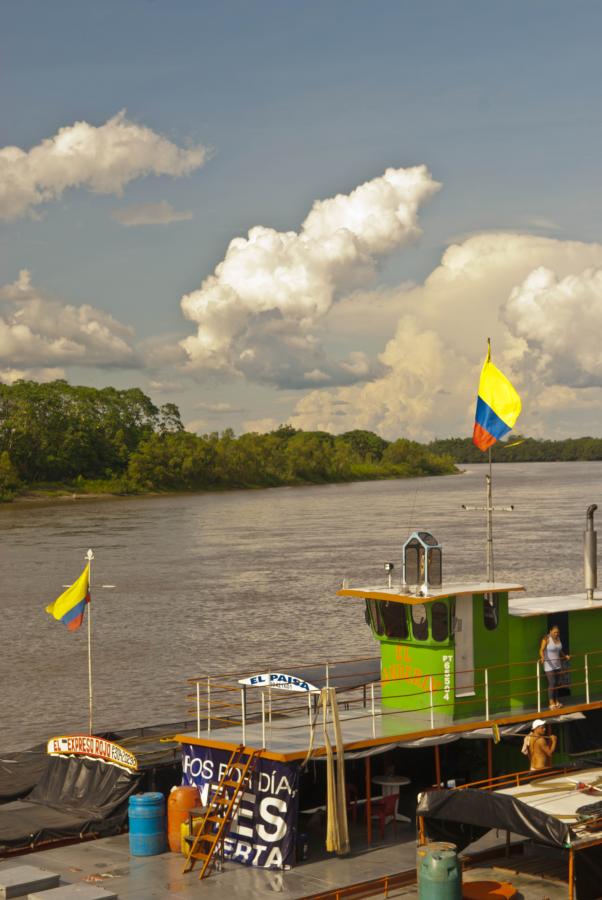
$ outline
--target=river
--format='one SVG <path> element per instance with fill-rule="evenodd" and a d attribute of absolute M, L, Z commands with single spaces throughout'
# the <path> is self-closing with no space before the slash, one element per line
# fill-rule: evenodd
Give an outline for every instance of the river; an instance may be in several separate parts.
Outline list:
<path fill-rule="evenodd" d="M 45 739 L 53 734 L 87 731 L 88 699 L 86 627 L 73 634 L 43 610 L 82 571 L 86 549 L 93 548 L 92 591 L 92 642 L 95 730 L 179 720 L 190 715 L 185 679 L 201 674 L 249 667 L 264 672 L 274 663 L 290 670 L 290 664 L 378 653 L 364 622 L 363 603 L 334 595 L 345 577 L 351 585 L 385 583 L 384 562 L 394 562 L 399 575 L 402 544 L 413 528 L 430 530 L 443 546 L 444 578 L 485 578 L 485 513 L 464 511 L 461 504 L 483 505 L 485 466 L 470 466 L 459 476 L 249 491 L 41 503 L 28 502 L 0 505 L 0 535 L 2 560 L 1 749 L 17 749 Z M 498 464 L 494 466 L 494 504 L 516 508 L 494 515 L 495 578 L 520 581 L 531 595 L 580 591 L 583 583 L 582 542 L 586 506 L 601 499 L 602 465 L 595 463 Z"/>

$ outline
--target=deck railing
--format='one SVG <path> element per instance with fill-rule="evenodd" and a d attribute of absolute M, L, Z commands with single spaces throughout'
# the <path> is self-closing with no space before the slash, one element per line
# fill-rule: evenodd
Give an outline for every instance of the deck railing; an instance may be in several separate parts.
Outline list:
<path fill-rule="evenodd" d="M 415 675 L 398 678 L 384 678 L 350 686 L 350 680 L 360 680 L 367 661 L 374 661 L 373 656 L 317 663 L 286 665 L 289 673 L 312 671 L 314 680 L 326 686 L 335 688 L 343 719 L 350 714 L 355 722 L 363 719 L 371 721 L 370 732 L 377 737 L 379 722 L 401 717 L 400 737 L 406 732 L 417 731 L 410 727 L 413 720 L 419 722 L 421 732 L 472 721 L 494 723 L 496 719 L 520 712 L 541 713 L 547 706 L 547 681 L 540 662 L 534 659 L 467 670 L 455 670 L 454 676 L 471 674 L 472 688 L 470 695 L 455 696 L 453 684 L 448 696 L 441 684 L 442 672 L 420 673 L 419 686 Z M 248 726 L 260 724 L 262 746 L 269 746 L 269 736 L 282 728 L 289 731 L 309 729 L 308 742 L 316 726 L 316 714 L 319 692 L 302 693 L 278 689 L 269 683 L 264 687 L 248 687 L 237 682 L 257 674 L 256 669 L 190 678 L 187 683 L 195 690 L 187 695 L 189 701 L 194 701 L 198 738 L 203 733 L 209 736 L 218 728 L 237 726 L 242 729 L 242 742 L 246 743 Z M 602 649 L 572 658 L 570 669 L 570 694 L 565 707 L 602 701 Z M 337 673 L 337 666 L 344 663 L 346 667 L 343 673 Z M 262 670 L 269 676 L 270 666 Z M 280 671 L 275 665 L 270 671 Z"/>

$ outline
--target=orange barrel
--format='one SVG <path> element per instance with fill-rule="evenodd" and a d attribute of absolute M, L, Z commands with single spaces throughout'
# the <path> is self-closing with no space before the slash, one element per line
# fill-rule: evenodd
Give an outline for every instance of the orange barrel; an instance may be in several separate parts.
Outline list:
<path fill-rule="evenodd" d="M 177 786 L 172 788 L 168 797 L 167 824 L 169 850 L 173 852 L 181 852 L 181 834 L 180 825 L 188 819 L 189 810 L 198 806 L 200 801 L 198 789 L 193 786 Z"/>

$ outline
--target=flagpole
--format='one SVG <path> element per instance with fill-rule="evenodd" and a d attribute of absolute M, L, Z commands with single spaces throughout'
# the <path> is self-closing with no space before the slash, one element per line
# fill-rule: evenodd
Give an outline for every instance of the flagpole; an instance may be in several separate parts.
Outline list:
<path fill-rule="evenodd" d="M 488 459 L 489 471 L 486 478 L 487 486 L 487 500 L 486 504 L 487 512 L 487 581 L 493 583 L 494 579 L 493 533 L 492 522 L 493 511 L 492 492 L 492 452 L 490 446 L 488 449 Z"/>
<path fill-rule="evenodd" d="M 475 416 L 475 424 L 473 434 L 473 442 L 481 451 L 488 450 L 488 471 L 486 475 L 486 503 L 484 507 L 474 507 L 463 504 L 463 509 L 487 511 L 486 559 L 488 583 L 494 583 L 493 518 L 493 511 L 511 511 L 513 507 L 494 507 L 492 497 L 492 453 L 491 446 L 513 427 L 521 411 L 521 401 L 513 386 L 504 375 L 491 362 L 491 340 L 487 337 L 487 356 L 481 371 Z"/>
<path fill-rule="evenodd" d="M 88 654 L 88 671 L 89 693 L 89 734 L 93 735 L 93 700 L 92 677 L 91 642 L 91 603 L 89 601 L 87 613 L 87 632 Z M 90 591 L 91 583 L 91 566 L 94 555 L 92 549 L 88 549 L 86 557 L 88 561 L 89 567 L 88 588 Z"/>
<path fill-rule="evenodd" d="M 493 537 L 492 516 L 493 512 L 492 493 L 492 455 L 491 446 L 488 449 L 488 464 L 489 470 L 486 478 L 487 488 L 487 552 L 487 582 L 494 582 L 493 547 Z M 489 336 L 487 339 L 487 360 L 491 360 L 491 340 Z"/>

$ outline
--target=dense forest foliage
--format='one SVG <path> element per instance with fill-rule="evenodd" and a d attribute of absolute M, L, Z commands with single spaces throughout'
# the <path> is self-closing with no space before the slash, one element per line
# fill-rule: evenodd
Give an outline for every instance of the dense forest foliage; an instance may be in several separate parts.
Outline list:
<path fill-rule="evenodd" d="M 46 383 L 19 381 L 12 385 L 0 385 L 0 499 L 7 500 L 24 491 L 62 488 L 77 491 L 131 492 L 168 490 L 221 489 L 232 487 L 251 487 L 448 474 L 457 470 L 450 456 L 436 454 L 432 449 L 405 439 L 389 442 L 370 432 L 359 430 L 336 436 L 323 432 L 304 432 L 285 425 L 268 434 L 246 433 L 237 438 L 231 430 L 199 436 L 184 430 L 178 408 L 171 403 L 158 407 L 139 389 L 73 387 L 63 380 Z"/>
<path fill-rule="evenodd" d="M 69 385 L 65 380 L 46 383 L 19 381 L 12 385 L 0 385 L 0 501 L 29 491 L 58 490 L 126 493 L 171 490 L 223 489 L 447 474 L 457 471 L 455 464 L 485 462 L 488 456 L 477 449 L 469 437 L 437 440 L 425 446 L 403 438 L 390 442 L 369 431 L 355 430 L 336 436 L 323 432 L 304 432 L 285 425 L 267 434 L 249 433 L 236 437 L 230 429 L 200 436 L 184 430 L 178 408 L 172 402 L 158 407 L 139 389 L 93 388 Z M 587 437 L 554 441 L 513 436 L 508 442 L 495 444 L 492 457 L 499 462 L 602 460 L 602 439 Z"/>
<path fill-rule="evenodd" d="M 583 437 L 560 440 L 539 440 L 514 434 L 508 441 L 495 444 L 492 450 L 492 458 L 497 462 L 529 462 L 602 460 L 602 438 Z M 471 438 L 451 438 L 432 441 L 427 447 L 433 453 L 450 457 L 457 463 L 478 463 L 487 462 L 488 454 L 481 451 L 473 444 Z"/>

